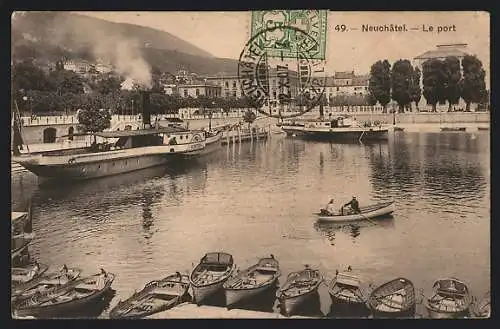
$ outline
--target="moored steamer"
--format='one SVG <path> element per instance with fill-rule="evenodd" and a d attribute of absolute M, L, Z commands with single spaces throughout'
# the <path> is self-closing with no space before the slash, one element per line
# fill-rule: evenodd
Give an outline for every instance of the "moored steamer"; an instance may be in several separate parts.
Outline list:
<path fill-rule="evenodd" d="M 289 135 L 300 137 L 305 139 L 335 141 L 355 142 L 362 141 L 383 141 L 388 140 L 388 134 L 389 130 L 388 126 L 367 124 L 365 127 L 360 125 L 349 117 L 344 115 L 335 117 L 328 120 L 319 119 L 317 120 L 300 120 L 286 122 L 281 125 L 281 129 Z"/>
<path fill-rule="evenodd" d="M 143 91 L 143 129 L 131 130 L 97 132 L 93 135 L 101 138 L 104 142 L 92 144 L 89 148 L 61 150 L 57 152 L 44 153 L 33 155 L 22 155 L 14 156 L 13 160 L 43 179 L 80 180 L 96 178 L 124 173 L 165 164 L 175 159 L 175 155 L 204 150 L 206 143 L 206 138 L 202 131 L 193 131 L 177 126 L 167 127 L 151 126 L 148 106 L 149 102 L 149 93 Z"/>

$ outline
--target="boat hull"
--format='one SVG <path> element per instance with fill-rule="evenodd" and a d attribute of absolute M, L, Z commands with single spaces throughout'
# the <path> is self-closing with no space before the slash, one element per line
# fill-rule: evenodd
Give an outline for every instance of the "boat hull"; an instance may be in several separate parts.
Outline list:
<path fill-rule="evenodd" d="M 452 319 L 461 318 L 465 317 L 469 315 L 469 311 L 467 310 L 462 311 L 458 312 L 439 312 L 427 306 L 426 307 L 427 311 L 430 318 L 433 319 Z"/>
<path fill-rule="evenodd" d="M 102 290 L 95 294 L 86 298 L 78 299 L 68 303 L 51 306 L 39 307 L 35 307 L 27 309 L 15 310 L 16 316 L 34 316 L 37 318 L 41 318 L 53 315 L 66 315 L 70 316 L 70 312 L 76 309 L 86 305 L 90 303 L 94 302 L 103 296 L 111 287 L 106 287 L 108 288 Z"/>
<path fill-rule="evenodd" d="M 346 310 L 351 311 L 356 313 L 360 312 L 364 312 L 369 310 L 365 302 L 360 302 L 362 301 L 357 302 L 351 301 L 345 300 L 347 299 L 340 298 L 329 293 L 332 302 L 331 309 L 334 310 Z"/>
<path fill-rule="evenodd" d="M 372 211 L 363 212 L 363 208 L 361 214 L 354 214 L 342 216 L 330 216 L 318 215 L 318 220 L 326 222 L 344 222 L 364 220 L 368 219 L 372 219 L 389 215 L 395 211 L 395 207 L 394 203 L 388 203 L 388 204 Z"/>
<path fill-rule="evenodd" d="M 280 308 L 286 316 L 291 316 L 302 306 L 313 299 L 318 296 L 317 287 L 315 289 L 310 291 L 302 295 L 284 298 L 282 297 L 279 298 Z"/>
<path fill-rule="evenodd" d="M 265 292 L 271 288 L 275 284 L 275 280 L 263 286 L 251 289 L 231 289 L 225 288 L 224 291 L 225 291 L 226 305 L 228 307 L 232 306 L 238 303 L 252 298 Z"/>
<path fill-rule="evenodd" d="M 194 302 L 199 305 L 205 300 L 209 297 L 214 295 L 218 292 L 222 290 L 222 287 L 224 283 L 227 279 L 224 280 L 216 283 L 215 283 L 208 285 L 200 286 L 196 286 L 192 285 L 193 299 Z"/>
<path fill-rule="evenodd" d="M 169 162 L 172 158 L 166 155 L 144 155 L 134 157 L 104 160 L 97 162 L 90 162 L 59 165 L 41 165 L 26 163 L 21 163 L 24 167 L 44 180 L 53 180 L 57 179 L 68 180 L 83 180 L 103 177 L 121 174 L 157 166 L 163 165 Z"/>
<path fill-rule="evenodd" d="M 372 314 L 374 318 L 415 318 L 416 306 L 412 306 L 412 307 L 406 310 L 402 311 L 392 312 L 388 312 L 380 311 L 375 309 L 371 309 Z"/>
<path fill-rule="evenodd" d="M 303 139 L 325 141 L 350 141 L 357 142 L 361 140 L 364 141 L 383 141 L 388 140 L 388 129 L 369 129 L 338 128 L 327 130 L 309 130 L 305 128 L 281 127 L 289 135 L 294 135 Z"/>
<path fill-rule="evenodd" d="M 82 298 L 73 300 L 66 303 L 57 304 L 51 305 L 37 306 L 24 308 L 18 309 L 20 308 L 15 309 L 14 312 L 16 316 L 34 316 L 37 318 L 41 318 L 53 315 L 70 315 L 72 310 L 73 311 L 91 303 L 93 303 L 102 298 L 104 294 L 110 290 L 115 277 L 113 273 L 109 273 L 112 277 L 106 284 L 104 288 L 89 296 Z"/>
<path fill-rule="evenodd" d="M 222 147 L 222 133 L 220 133 L 215 137 L 211 138 L 207 138 L 206 141 L 205 148 L 198 150 L 181 154 L 181 157 L 184 158 L 200 157 L 214 152 L 220 150 Z"/>

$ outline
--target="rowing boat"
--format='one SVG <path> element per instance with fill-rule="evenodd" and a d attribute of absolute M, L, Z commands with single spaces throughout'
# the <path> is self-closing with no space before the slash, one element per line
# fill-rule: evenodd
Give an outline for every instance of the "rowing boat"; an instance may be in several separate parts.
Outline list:
<path fill-rule="evenodd" d="M 48 266 L 44 264 L 34 263 L 28 265 L 24 267 L 15 267 L 11 268 L 11 280 L 13 286 L 25 284 L 39 277 L 47 271 Z"/>
<path fill-rule="evenodd" d="M 350 268 L 348 270 L 336 274 L 329 286 L 328 290 L 332 301 L 332 305 L 331 309 L 333 310 L 337 308 L 345 310 L 346 309 L 358 311 L 366 311 L 367 308 L 366 303 L 369 297 L 369 293 L 362 284 L 361 277 L 353 273 Z"/>
<path fill-rule="evenodd" d="M 483 297 L 483 298 L 476 303 L 472 309 L 472 315 L 476 318 L 490 318 L 491 316 L 491 294 L 489 290 Z"/>
<path fill-rule="evenodd" d="M 345 214 L 336 214 L 330 215 L 323 212 L 318 213 L 314 214 L 317 215 L 319 221 L 336 222 L 343 222 L 364 220 L 386 216 L 394 212 L 395 208 L 394 202 L 389 202 L 379 203 L 363 207 L 360 207 L 361 213 L 355 213 L 349 212 Z"/>
<path fill-rule="evenodd" d="M 38 293 L 43 293 L 56 288 L 61 287 L 73 281 L 79 277 L 81 272 L 79 269 L 72 268 L 68 269 L 64 268 L 59 271 L 50 273 L 46 273 L 42 276 L 39 276 L 38 278 L 25 283 L 16 285 L 12 287 L 12 293 L 11 298 L 19 300 L 28 298 Z"/>
<path fill-rule="evenodd" d="M 427 299 L 425 303 L 425 306 L 428 311 L 431 318 L 457 318 L 467 316 L 469 313 L 469 309 L 471 305 L 472 301 L 467 285 L 463 282 L 455 278 L 443 278 L 436 281 L 433 286 L 433 295 Z"/>
<path fill-rule="evenodd" d="M 416 310 L 416 298 L 414 286 L 410 280 L 403 278 L 398 278 L 381 285 L 372 292 L 368 300 L 368 305 L 370 308 L 374 317 L 382 317 L 413 318 Z"/>
<path fill-rule="evenodd" d="M 243 300 L 249 299 L 263 292 L 276 285 L 277 282 L 280 275 L 279 263 L 272 254 L 271 257 L 261 258 L 258 263 L 240 272 L 235 276 L 229 279 L 223 285 L 225 292 L 226 302 L 226 306 L 229 307 Z"/>
<path fill-rule="evenodd" d="M 287 316 L 293 315 L 298 308 L 306 303 L 318 294 L 318 288 L 323 280 L 319 270 L 311 269 L 306 265 L 305 269 L 301 271 L 293 272 L 288 275 L 287 280 L 283 286 L 275 293 L 280 303 L 280 307 L 283 313 Z"/>
<path fill-rule="evenodd" d="M 24 299 L 14 304 L 13 308 L 16 316 L 23 316 L 30 315 L 41 318 L 56 314 L 61 315 L 70 316 L 72 311 L 96 302 L 98 298 L 102 297 L 104 293 L 109 290 L 115 278 L 115 274 L 102 271 L 101 272 L 81 279 L 76 280 L 66 285 L 34 295 L 32 297 Z"/>
<path fill-rule="evenodd" d="M 222 252 L 211 252 L 204 255 L 200 262 L 193 270 L 190 275 L 189 279 L 192 289 L 194 302 L 199 305 L 206 298 L 213 295 L 222 289 L 223 285 L 229 278 L 235 269 L 235 265 L 232 255 Z"/>
<path fill-rule="evenodd" d="M 148 282 L 141 291 L 135 293 L 125 301 L 121 301 L 110 311 L 110 318 L 142 318 L 171 308 L 181 303 L 188 294 L 189 282 L 189 276 L 178 273 L 174 273 L 160 280 Z"/>

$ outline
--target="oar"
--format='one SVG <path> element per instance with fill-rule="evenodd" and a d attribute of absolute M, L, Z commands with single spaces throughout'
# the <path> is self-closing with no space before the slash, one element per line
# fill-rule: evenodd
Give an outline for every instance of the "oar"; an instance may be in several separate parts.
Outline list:
<path fill-rule="evenodd" d="M 374 221 L 373 221 L 361 213 L 358 214 L 360 215 L 365 219 L 375 225 L 378 225 L 378 223 Z"/>
<path fill-rule="evenodd" d="M 361 213 L 357 213 L 360 215 L 365 219 L 375 225 L 377 225 L 379 224 L 371 220 L 366 216 L 364 215 L 360 212 Z M 343 214 L 343 211 L 342 212 Z"/>

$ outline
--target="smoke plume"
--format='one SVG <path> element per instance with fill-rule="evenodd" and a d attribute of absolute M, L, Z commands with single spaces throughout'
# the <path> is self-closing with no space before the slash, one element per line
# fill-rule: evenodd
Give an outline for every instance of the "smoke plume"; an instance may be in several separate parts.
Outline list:
<path fill-rule="evenodd" d="M 150 65 L 144 60 L 140 42 L 125 35 L 120 29 L 118 24 L 109 25 L 113 28 L 104 29 L 105 24 L 97 24 L 100 26 L 95 26 L 95 20 L 79 15 L 61 12 L 57 14 L 63 19 L 54 20 L 54 25 L 52 30 L 55 35 L 53 42 L 63 42 L 66 44 L 68 40 L 72 45 L 85 45 L 85 47 L 90 47 L 92 54 L 96 59 L 100 59 L 108 61 L 114 66 L 116 72 L 123 76 L 126 80 L 134 82 L 143 88 L 149 89 L 152 85 L 152 77 Z"/>

